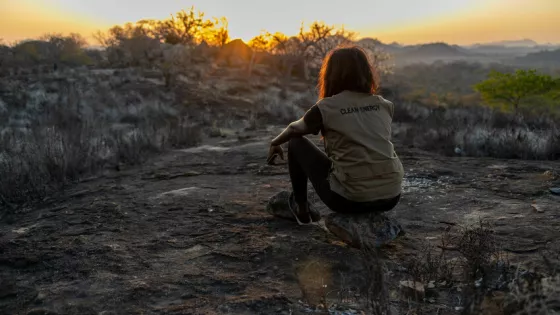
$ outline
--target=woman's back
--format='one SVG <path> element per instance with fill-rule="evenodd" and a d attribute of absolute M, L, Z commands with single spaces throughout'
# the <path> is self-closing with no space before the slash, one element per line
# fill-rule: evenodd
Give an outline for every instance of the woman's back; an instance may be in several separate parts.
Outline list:
<path fill-rule="evenodd" d="M 393 158 L 395 153 L 393 145 L 390 140 L 391 136 L 391 125 L 393 113 L 393 104 L 379 96 L 363 93 L 345 91 L 334 96 L 321 100 L 318 105 L 323 121 L 323 135 L 325 139 L 326 150 L 330 158 L 349 164 L 367 164 Z"/>
<path fill-rule="evenodd" d="M 332 190 L 349 199 L 357 201 L 368 201 L 391 198 L 400 194 L 402 179 L 404 173 L 402 165 L 394 149 L 391 139 L 391 124 L 394 110 L 393 104 L 377 95 L 348 91 L 344 91 L 336 95 L 321 100 L 317 105 L 323 120 L 323 135 L 325 143 L 325 149 L 333 164 L 332 174 L 330 180 Z"/>

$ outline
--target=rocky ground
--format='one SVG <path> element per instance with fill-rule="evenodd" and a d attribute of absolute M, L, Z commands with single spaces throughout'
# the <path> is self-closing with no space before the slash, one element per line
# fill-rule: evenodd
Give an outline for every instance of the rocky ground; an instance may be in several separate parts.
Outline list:
<path fill-rule="evenodd" d="M 302 227 L 272 217 L 263 211 L 268 198 L 290 185 L 286 165 L 265 166 L 267 140 L 278 130 L 270 128 L 207 140 L 202 146 L 172 152 L 156 157 L 143 166 L 112 171 L 85 180 L 60 195 L 50 197 L 39 207 L 31 207 L 4 215 L 0 224 L 0 314 L 301 314 L 313 312 L 311 305 L 322 304 L 325 297 L 334 314 L 334 304 L 340 304 L 346 314 L 359 313 L 358 297 L 353 290 L 367 277 L 359 251 L 348 247 L 315 225 Z M 402 272 L 405 261 L 423 252 L 427 243 L 440 244 L 443 233 L 484 220 L 490 223 L 501 245 L 501 252 L 509 257 L 509 262 L 531 269 L 542 268 L 540 253 L 547 248 L 560 245 L 560 198 L 549 193 L 558 170 L 558 162 L 534 162 L 465 158 L 449 158 L 399 146 L 397 140 L 397 147 L 406 169 L 403 200 L 390 214 L 401 222 L 407 233 L 382 251 L 388 267 L 387 284 L 392 293 L 407 276 Z M 454 288 L 435 288 L 440 293 L 426 301 L 434 315 L 459 313 L 461 301 L 448 294 Z M 405 309 L 411 305 L 398 295 L 391 294 L 391 305 L 394 310 Z M 329 210 L 320 207 L 324 215 Z"/>

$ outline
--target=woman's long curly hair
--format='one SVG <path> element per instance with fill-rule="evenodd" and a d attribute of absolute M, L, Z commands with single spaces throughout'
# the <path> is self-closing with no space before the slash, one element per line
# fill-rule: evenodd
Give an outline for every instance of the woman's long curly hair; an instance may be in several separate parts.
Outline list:
<path fill-rule="evenodd" d="M 324 60 L 321 69 L 318 81 L 319 99 L 333 96 L 346 90 L 364 93 L 375 94 L 378 87 L 378 83 L 375 75 L 375 71 L 365 51 L 359 47 L 355 46 L 350 46 L 346 47 L 340 47 L 331 51 Z"/>

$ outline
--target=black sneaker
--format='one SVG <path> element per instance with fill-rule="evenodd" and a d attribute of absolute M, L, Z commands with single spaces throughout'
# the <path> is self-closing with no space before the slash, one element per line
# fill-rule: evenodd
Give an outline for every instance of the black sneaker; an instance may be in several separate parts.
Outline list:
<path fill-rule="evenodd" d="M 325 225 L 330 232 L 351 246 L 357 248 L 361 248 L 366 244 L 371 246 L 378 247 L 386 244 L 405 234 L 400 224 L 394 220 L 380 213 L 360 214 L 343 214 L 335 213 L 329 215 L 325 220 Z"/>
<path fill-rule="evenodd" d="M 303 222 L 301 218 L 297 218 L 298 207 L 293 198 L 293 193 L 286 191 L 282 191 L 272 197 L 271 197 L 266 206 L 265 211 L 274 216 L 289 220 L 297 223 L 301 225 L 304 225 L 319 221 L 321 217 L 320 216 L 319 212 L 312 208 L 308 204 L 308 212 L 309 216 Z"/>

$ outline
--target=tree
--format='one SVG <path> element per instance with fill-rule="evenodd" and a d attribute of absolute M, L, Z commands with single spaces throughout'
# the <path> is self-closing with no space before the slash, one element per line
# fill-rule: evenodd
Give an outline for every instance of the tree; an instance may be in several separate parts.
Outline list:
<path fill-rule="evenodd" d="M 201 40 L 205 41 L 209 44 L 213 46 L 222 47 L 229 42 L 230 38 L 229 36 L 228 21 L 226 17 L 222 17 L 220 18 L 214 18 L 214 21 L 212 27 L 206 30 L 204 30 L 201 36 Z"/>
<path fill-rule="evenodd" d="M 257 36 L 253 38 L 248 42 L 248 46 L 252 49 L 252 54 L 248 70 L 248 76 L 251 76 L 254 65 L 260 61 L 259 56 L 267 52 L 271 51 L 272 47 L 272 35 L 267 32 L 263 32 Z"/>
<path fill-rule="evenodd" d="M 374 67 L 379 74 L 387 74 L 392 73 L 393 69 L 393 64 L 388 63 L 392 58 L 390 54 L 384 51 L 383 49 L 379 48 L 379 41 L 375 40 L 367 40 L 363 41 L 360 41 L 358 46 L 362 47 L 366 52 L 372 63 Z"/>
<path fill-rule="evenodd" d="M 310 61 L 313 62 L 320 67 L 322 61 L 330 51 L 340 46 L 353 43 L 356 36 L 355 32 L 347 31 L 344 27 L 337 29 L 333 26 L 327 25 L 321 22 L 312 23 L 308 32 L 303 35 L 306 40 L 310 43 L 309 56 Z"/>
<path fill-rule="evenodd" d="M 551 89 L 546 95 L 547 98 L 556 102 L 557 101 L 560 103 L 560 78 L 556 78 L 553 82 L 552 84 L 552 88 Z M 560 104 L 557 105 L 559 105 L 560 107 Z"/>
<path fill-rule="evenodd" d="M 277 33 L 273 34 L 267 33 L 269 40 L 270 51 L 277 55 L 282 56 L 285 70 L 287 74 L 291 73 L 294 66 L 301 64 L 304 75 L 307 79 L 309 70 L 313 70 L 312 73 L 317 74 L 324 59 L 331 50 L 341 46 L 354 44 L 356 39 L 356 33 L 346 30 L 344 27 L 338 28 L 332 25 L 328 25 L 320 21 L 311 22 L 307 30 L 302 22 L 299 33 L 295 36 L 289 37 L 281 33 Z M 391 58 L 376 45 L 371 43 L 362 43 L 361 45 L 366 51 L 379 72 L 384 73 L 390 72 L 392 66 L 386 63 Z M 253 38 L 253 46 L 257 45 L 259 41 L 263 40 L 264 36 Z"/>
<path fill-rule="evenodd" d="M 482 98 L 490 105 L 499 107 L 508 110 L 513 110 L 518 113 L 522 101 L 530 97 L 542 95 L 549 93 L 554 89 L 556 82 L 551 76 L 537 73 L 536 70 L 518 70 L 513 73 L 503 73 L 495 71 L 491 71 L 486 80 L 475 85 L 474 89 L 481 94 Z"/>
<path fill-rule="evenodd" d="M 199 11 L 195 11 L 194 7 L 192 7 L 187 11 L 183 10 L 170 17 L 172 18 L 160 22 L 157 28 L 157 35 L 162 38 L 165 43 L 172 44 L 179 44 L 190 45 L 194 44 L 201 39 L 201 35 L 208 31 L 214 27 L 214 22 L 210 20 L 206 20 L 204 17 L 204 13 Z"/>
<path fill-rule="evenodd" d="M 204 40 L 219 46 L 224 44 L 229 40 L 228 23 L 226 18 L 215 18 L 211 20 L 206 19 L 204 13 L 196 10 L 193 5 L 188 11 L 182 10 L 164 20 L 149 20 L 151 19 L 140 20 L 134 23 L 128 23 L 123 26 L 115 26 L 109 29 L 106 33 L 99 31 L 94 34 L 94 38 L 104 47 L 114 47 L 119 45 L 125 40 L 135 38 L 148 38 L 156 40 L 160 42 L 174 45 L 179 44 L 192 46 Z"/>
<path fill-rule="evenodd" d="M 327 38 L 333 34 L 334 26 L 327 25 L 322 22 L 314 21 L 306 31 L 302 22 L 299 33 L 295 36 L 289 37 L 281 33 L 276 33 L 271 35 L 272 41 L 272 52 L 282 57 L 286 76 L 289 76 L 295 66 L 300 65 L 305 79 L 309 79 L 309 68 L 313 61 L 318 59 L 321 60 L 328 52 L 326 42 Z"/>
<path fill-rule="evenodd" d="M 146 21 L 141 21 L 140 25 L 135 25 L 132 23 L 127 23 L 121 27 L 117 25 L 112 27 L 105 33 L 101 31 L 97 31 L 93 36 L 99 44 L 105 47 L 116 47 L 120 45 L 125 41 L 132 38 L 139 36 L 148 36 L 146 31 L 142 29 L 143 23 Z"/>
<path fill-rule="evenodd" d="M 76 64 L 84 64 L 89 62 L 89 59 L 83 50 L 87 46 L 87 42 L 82 35 L 76 33 L 72 33 L 67 36 L 56 34 L 45 34 L 40 39 L 48 44 L 49 50 L 48 55 L 49 53 L 48 59 Z"/>
<path fill-rule="evenodd" d="M 91 60 L 85 52 L 85 47 L 87 46 L 87 42 L 80 34 L 74 33 L 67 35 L 56 33 L 42 35 L 39 40 L 29 40 L 16 43 L 12 49 L 15 62 L 21 65 L 26 65 L 50 63 L 54 65 L 55 69 L 57 68 L 59 63 L 64 63 L 70 65 L 83 65 L 90 64 Z"/>

